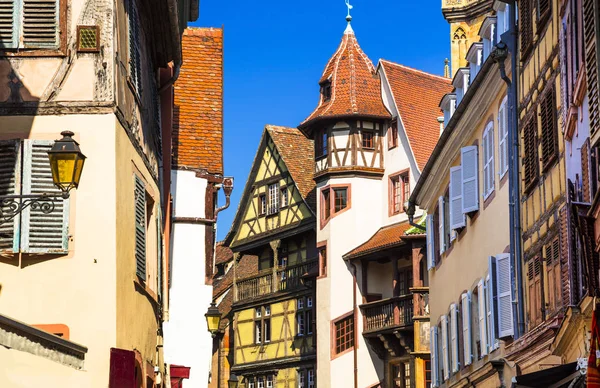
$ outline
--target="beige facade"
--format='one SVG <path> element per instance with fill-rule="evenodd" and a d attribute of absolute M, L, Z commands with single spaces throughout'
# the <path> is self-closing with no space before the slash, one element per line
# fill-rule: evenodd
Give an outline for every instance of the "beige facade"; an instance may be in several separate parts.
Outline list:
<path fill-rule="evenodd" d="M 6 316 L 0 325 L 0 344 L 10 347 L 0 352 L 0 362 L 9 366 L 0 373 L 0 386 L 15 387 L 50 386 L 113 387 L 115 375 L 111 373 L 111 349 L 121 349 L 131 355 L 131 366 L 123 364 L 134 387 L 150 387 L 164 380 L 166 374 L 161 352 L 162 297 L 166 262 L 163 238 L 164 199 L 161 195 L 162 134 L 170 134 L 170 117 L 159 115 L 172 100 L 165 98 L 162 107 L 158 90 L 170 77 L 160 77 L 160 67 L 170 74 L 168 62 L 178 63 L 179 24 L 177 18 L 156 20 L 138 11 L 141 6 L 132 0 L 115 2 L 74 0 L 56 2 L 48 12 L 53 25 L 38 42 L 20 35 L 0 49 L 0 77 L 9 81 L 0 83 L 0 139 L 15 144 L 20 153 L 14 166 L 2 165 L 10 172 L 0 178 L 1 194 L 28 194 L 36 179 L 44 182 L 43 191 L 53 190 L 49 175 L 44 175 L 48 165 L 44 149 L 35 154 L 35 144 L 50 144 L 65 130 L 72 131 L 87 158 L 79 187 L 66 202 L 58 201 L 51 222 L 32 206 L 19 215 L 16 223 L 4 222 L 1 226 L 2 257 L 0 261 L 0 311 Z M 163 1 L 151 7 L 158 14 L 176 5 L 175 1 Z M 95 26 L 86 32 L 98 37 L 87 41 L 79 35 L 81 26 Z M 76 362 L 67 357 L 70 347 L 76 348 Z M 17 17 L 11 22 L 19 35 L 21 19 Z M 22 1 L 15 1 L 15 16 L 22 12 Z M 155 31 L 160 23 L 163 33 Z M 169 94 L 168 84 L 162 92 Z"/>

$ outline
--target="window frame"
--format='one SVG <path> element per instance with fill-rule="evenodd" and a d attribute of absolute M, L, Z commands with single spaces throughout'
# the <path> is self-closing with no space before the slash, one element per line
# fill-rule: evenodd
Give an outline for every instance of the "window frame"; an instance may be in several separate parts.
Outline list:
<path fill-rule="evenodd" d="M 398 147 L 399 142 L 398 139 L 398 119 L 394 117 L 393 121 L 392 119 L 388 128 L 388 150 Z"/>
<path fill-rule="evenodd" d="M 68 0 L 57 0 L 57 14 L 58 18 L 57 29 L 57 43 L 55 47 L 28 47 L 6 48 L 0 48 L 0 58 L 5 57 L 63 57 L 67 55 L 67 40 L 70 33 L 67 23 L 67 14 Z M 17 17 L 22 18 L 23 0 L 15 0 L 15 6 L 16 5 L 21 11 Z M 20 42 L 22 36 L 21 34 L 17 38 Z M 18 2 L 20 2 L 20 6 L 16 4 Z"/>
<path fill-rule="evenodd" d="M 355 347 L 358 348 L 357 334 L 356 325 L 356 317 L 353 311 L 351 311 L 332 320 L 331 321 L 331 360 L 335 359 L 353 351 Z M 337 345 L 338 339 L 336 335 L 336 325 L 346 321 L 351 321 L 352 326 L 351 343 L 353 343 L 346 348 L 338 352 L 337 349 Z"/>
<path fill-rule="evenodd" d="M 324 187 L 320 189 L 320 222 L 321 230 L 329 221 L 329 220 L 343 213 L 351 208 L 351 184 L 332 184 Z M 338 211 L 335 210 L 335 190 L 339 190 L 344 188 L 346 191 L 346 206 Z M 329 211 L 328 212 L 324 211 L 326 207 Z"/>
<path fill-rule="evenodd" d="M 266 215 L 267 205 L 267 198 L 266 193 L 262 193 L 258 195 L 258 216 L 262 216 Z"/>
<path fill-rule="evenodd" d="M 280 186 L 280 191 L 279 195 L 280 201 L 279 210 L 284 209 L 288 207 L 289 205 L 289 192 L 287 186 L 282 186 L 281 188 Z M 284 202 L 284 197 L 285 199 L 285 205 Z"/>
<path fill-rule="evenodd" d="M 319 160 L 327 157 L 329 153 L 329 135 L 327 129 L 323 129 L 316 132 L 315 141 L 314 140 L 315 146 L 315 160 Z"/>
<path fill-rule="evenodd" d="M 304 295 L 296 298 L 296 337 L 300 337 L 311 336 L 313 333 L 313 324 L 312 320 L 314 312 L 314 305 L 312 295 Z M 310 306 L 309 305 L 308 300 L 312 300 Z M 302 321 L 302 327 L 300 322 L 300 321 Z M 302 306 L 300 302 L 300 301 L 302 301 Z"/>
<path fill-rule="evenodd" d="M 255 307 L 253 319 L 254 323 L 254 328 L 253 343 L 256 345 L 268 345 L 271 341 L 271 312 L 270 305 L 262 305 L 264 306 Z M 260 340 L 256 334 L 258 333 L 257 328 L 260 330 Z"/>
<path fill-rule="evenodd" d="M 410 169 L 405 169 L 389 175 L 388 182 L 388 215 L 391 216 L 403 213 L 405 212 L 404 207 L 404 203 L 409 200 L 406 197 L 407 184 L 408 185 L 409 195 L 410 197 Z M 399 210 L 395 209 L 396 202 L 395 202 L 397 195 L 395 186 L 396 182 L 400 183 L 401 196 L 401 201 L 399 205 Z"/>
<path fill-rule="evenodd" d="M 267 204 L 266 208 L 266 216 L 272 216 L 278 214 L 280 210 L 281 203 L 280 192 L 281 190 L 279 181 L 266 185 L 266 200 Z"/>
<path fill-rule="evenodd" d="M 327 277 L 327 241 L 322 241 L 324 242 L 317 243 L 317 247 L 319 263 L 319 276 L 316 278 L 318 279 Z"/>
<path fill-rule="evenodd" d="M 363 150 L 375 150 L 376 146 L 376 132 L 372 130 L 369 130 L 361 129 L 361 143 L 360 143 Z M 365 141 L 366 141 L 371 145 L 365 145 Z"/>

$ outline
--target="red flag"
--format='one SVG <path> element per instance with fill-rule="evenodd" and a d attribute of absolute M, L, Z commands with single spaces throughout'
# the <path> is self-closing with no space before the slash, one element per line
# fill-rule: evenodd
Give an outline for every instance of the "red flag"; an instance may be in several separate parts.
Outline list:
<path fill-rule="evenodd" d="M 599 366 L 600 362 L 600 347 L 598 342 L 600 337 L 600 329 L 598 325 L 598 320 L 597 318 L 598 312 L 595 308 L 592 317 L 592 330 L 590 350 L 590 354 L 588 358 L 587 381 L 587 388 L 600 388 L 600 370 Z"/>

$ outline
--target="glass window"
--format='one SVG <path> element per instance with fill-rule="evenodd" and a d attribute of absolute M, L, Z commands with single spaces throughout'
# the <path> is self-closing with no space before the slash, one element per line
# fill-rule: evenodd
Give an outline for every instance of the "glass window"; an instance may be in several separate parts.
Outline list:
<path fill-rule="evenodd" d="M 335 213 L 339 212 L 347 207 L 347 188 L 336 188 L 334 189 L 335 201 Z"/>
<path fill-rule="evenodd" d="M 312 369 L 308 369 L 307 373 L 308 375 L 308 388 L 314 388 L 315 386 L 314 370 Z"/>
<path fill-rule="evenodd" d="M 354 347 L 354 317 L 351 315 L 341 319 L 334 323 L 335 339 L 335 353 L 338 354 L 343 352 Z"/>
<path fill-rule="evenodd" d="M 270 215 L 277 213 L 279 210 L 279 194 L 280 192 L 278 183 L 275 183 L 268 186 L 268 199 L 267 214 Z"/>
<path fill-rule="evenodd" d="M 374 133 L 369 131 L 363 131 L 362 134 L 362 147 L 368 149 L 373 149 L 374 147 Z"/>
<path fill-rule="evenodd" d="M 305 319 L 304 312 L 299 312 L 296 314 L 297 330 L 297 336 L 303 336 L 305 333 Z"/>
<path fill-rule="evenodd" d="M 300 370 L 298 370 L 298 388 L 305 388 L 305 378 L 304 371 Z"/>
<path fill-rule="evenodd" d="M 259 215 L 264 215 L 266 212 L 266 196 L 263 194 L 262 193 L 259 197 Z"/>
<path fill-rule="evenodd" d="M 273 388 L 273 384 L 274 378 L 273 380 L 273 375 L 269 375 L 266 377 L 267 387 L 268 388 Z"/>

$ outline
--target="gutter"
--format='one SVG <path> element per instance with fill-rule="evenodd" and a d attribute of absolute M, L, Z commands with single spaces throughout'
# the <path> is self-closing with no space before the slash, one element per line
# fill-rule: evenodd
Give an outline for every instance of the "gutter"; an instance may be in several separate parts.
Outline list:
<path fill-rule="evenodd" d="M 167 0 L 169 11 L 169 19 L 171 27 L 171 44 L 176 48 L 173 59 L 174 69 L 173 76 L 164 85 L 160 86 L 158 93 L 161 94 L 176 82 L 179 76 L 183 60 L 182 57 L 182 41 L 179 29 L 179 18 L 177 0 Z"/>

